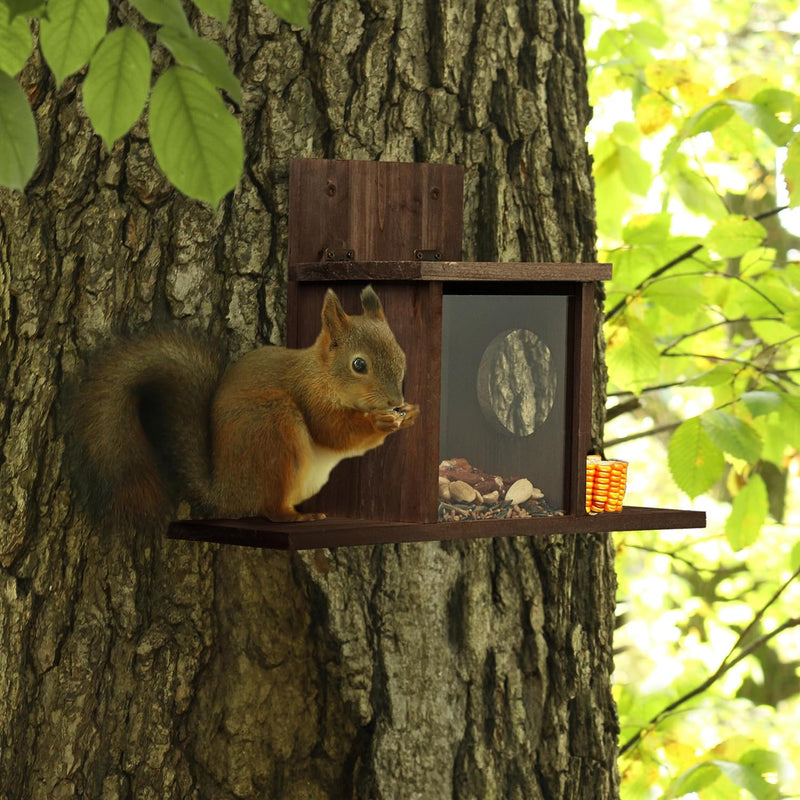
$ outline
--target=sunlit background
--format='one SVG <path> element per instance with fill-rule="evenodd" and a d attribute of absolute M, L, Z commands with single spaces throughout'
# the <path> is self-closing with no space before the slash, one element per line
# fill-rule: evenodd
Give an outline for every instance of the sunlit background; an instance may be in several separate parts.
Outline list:
<path fill-rule="evenodd" d="M 791 155 L 800 114 L 800 10 L 795 3 L 631 1 L 584 1 L 593 118 L 586 136 L 595 159 L 600 258 L 614 262 L 616 278 L 608 284 L 610 397 L 611 418 L 606 427 L 607 457 L 629 461 L 627 502 L 634 505 L 692 508 L 707 512 L 708 529 L 618 534 L 619 597 L 615 684 L 622 729 L 620 768 L 623 798 L 800 798 L 800 618 L 800 584 L 792 577 L 800 565 L 800 420 L 777 397 L 797 395 L 800 306 L 800 208 L 776 211 L 792 201 L 783 173 L 787 158 L 790 183 L 800 155 Z M 757 433 L 759 458 L 749 461 L 725 451 L 722 475 L 692 500 L 674 479 L 669 440 L 680 424 L 714 410 L 735 416 L 748 431 Z M 664 264 L 724 229 L 738 236 L 738 220 L 760 217 L 767 236 L 749 246 L 710 245 L 669 270 L 672 280 L 649 280 Z M 770 513 L 758 515 L 758 503 L 734 502 L 738 494 L 763 495 L 766 486 Z M 752 304 L 730 288 L 734 284 L 756 297 Z M 690 350 L 695 357 L 665 357 Z"/>

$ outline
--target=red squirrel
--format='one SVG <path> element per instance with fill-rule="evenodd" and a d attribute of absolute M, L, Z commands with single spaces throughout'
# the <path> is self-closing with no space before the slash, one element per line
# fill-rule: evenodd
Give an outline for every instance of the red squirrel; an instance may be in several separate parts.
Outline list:
<path fill-rule="evenodd" d="M 88 485 L 89 503 L 96 515 L 131 521 L 163 519 L 178 498 L 187 499 L 205 513 L 226 517 L 259 516 L 281 522 L 324 518 L 324 513 L 298 513 L 295 506 L 319 492 L 336 463 L 379 446 L 389 434 L 412 425 L 420 408 L 403 401 L 405 357 L 386 320 L 381 302 L 370 285 L 361 291 L 362 315 L 347 315 L 333 290 L 327 289 L 322 310 L 322 329 L 313 345 L 302 350 L 267 345 L 248 353 L 226 369 L 220 353 L 205 342 L 178 332 L 151 333 L 119 344 L 97 362 L 77 392 L 73 419 L 84 480 Z"/>

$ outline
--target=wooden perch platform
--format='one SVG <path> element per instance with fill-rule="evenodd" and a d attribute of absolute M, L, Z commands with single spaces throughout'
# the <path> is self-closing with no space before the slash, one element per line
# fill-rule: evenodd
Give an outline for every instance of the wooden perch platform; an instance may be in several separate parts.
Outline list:
<path fill-rule="evenodd" d="M 259 518 L 178 521 L 170 523 L 167 538 L 293 551 L 298 550 L 406 542 L 436 541 L 479 538 L 662 529 L 703 528 L 706 523 L 705 512 L 639 507 L 625 507 L 621 512 L 586 515 L 539 517 L 526 519 L 423 523 L 386 522 L 336 518 L 300 523 L 273 523 Z"/>

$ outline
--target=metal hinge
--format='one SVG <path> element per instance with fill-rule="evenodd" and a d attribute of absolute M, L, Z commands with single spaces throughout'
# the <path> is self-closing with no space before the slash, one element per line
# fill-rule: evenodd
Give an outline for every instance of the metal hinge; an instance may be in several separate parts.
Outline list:
<path fill-rule="evenodd" d="M 342 249 L 324 248 L 319 252 L 319 261 L 352 261 L 355 257 L 354 250 L 347 248 Z"/>
<path fill-rule="evenodd" d="M 441 255 L 440 251 L 433 249 L 426 250 L 420 249 L 414 249 L 414 259 L 418 261 L 441 261 Z"/>

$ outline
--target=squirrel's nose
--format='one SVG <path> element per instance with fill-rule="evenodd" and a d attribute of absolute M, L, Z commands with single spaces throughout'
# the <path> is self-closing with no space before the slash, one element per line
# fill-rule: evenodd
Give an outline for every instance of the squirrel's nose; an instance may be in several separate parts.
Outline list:
<path fill-rule="evenodd" d="M 402 405 L 404 401 L 403 392 L 398 390 L 388 395 L 387 399 L 389 408 L 394 408 L 398 407 Z"/>

